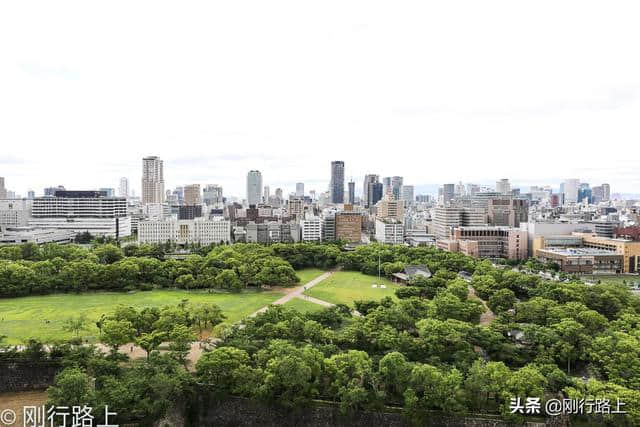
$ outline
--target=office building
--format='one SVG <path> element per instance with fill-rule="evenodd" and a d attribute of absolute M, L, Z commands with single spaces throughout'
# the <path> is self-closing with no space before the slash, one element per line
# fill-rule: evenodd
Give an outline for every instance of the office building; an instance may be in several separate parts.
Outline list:
<path fill-rule="evenodd" d="M 319 242 L 323 240 L 322 228 L 323 222 L 321 218 L 317 217 L 310 217 L 300 221 L 301 237 L 302 242 Z"/>
<path fill-rule="evenodd" d="M 11 228 L 24 227 L 28 225 L 31 214 L 32 206 L 33 202 L 31 200 L 23 199 L 0 199 L 0 227 Z"/>
<path fill-rule="evenodd" d="M 455 227 L 452 231 L 450 239 L 436 240 L 436 246 L 441 249 L 453 252 L 460 252 L 470 256 L 485 258 L 503 258 L 515 260 L 519 260 L 526 259 L 528 255 L 528 246 L 527 232 L 520 229 L 509 227 L 481 226 L 469 227 Z"/>
<path fill-rule="evenodd" d="M 58 191 L 64 191 L 65 189 L 65 187 L 61 185 L 60 185 L 56 187 L 50 187 L 44 188 L 43 192 L 44 196 L 54 196 L 55 192 Z"/>
<path fill-rule="evenodd" d="M 414 200 L 414 187 L 411 185 L 403 185 L 402 188 L 402 194 L 401 198 L 405 203 L 405 205 L 409 205 L 413 204 Z"/>
<path fill-rule="evenodd" d="M 88 232 L 96 236 L 125 237 L 131 235 L 131 219 L 127 214 L 127 203 L 126 198 L 111 198 L 105 197 L 105 192 L 95 191 L 56 191 L 54 196 L 38 197 L 33 200 L 32 211 L 32 217 L 29 221 L 29 225 L 37 228 L 70 230 L 76 233 Z"/>
<path fill-rule="evenodd" d="M 387 194 L 385 197 L 376 204 L 376 217 L 385 219 L 388 218 L 395 219 L 402 222 L 404 218 L 404 202 L 401 200 L 395 200 L 391 194 Z"/>
<path fill-rule="evenodd" d="M 401 221 L 390 218 L 377 218 L 375 222 L 375 237 L 377 242 L 385 244 L 404 244 L 404 227 Z"/>
<path fill-rule="evenodd" d="M 529 203 L 527 199 L 514 198 L 507 196 L 502 197 L 490 198 L 487 202 L 488 223 L 493 226 L 520 227 L 520 223 L 527 222 L 528 218 Z"/>
<path fill-rule="evenodd" d="M 118 196 L 128 198 L 130 194 L 129 185 L 129 180 L 125 177 L 121 177 L 119 183 L 118 192 Z"/>
<path fill-rule="evenodd" d="M 435 217 L 433 221 L 434 225 L 434 232 L 437 239 L 451 239 L 453 228 L 476 226 L 483 226 L 487 225 L 486 216 L 486 211 L 482 208 L 455 207 L 447 206 L 438 206 L 435 210 Z"/>
<path fill-rule="evenodd" d="M 391 187 L 391 196 L 392 194 L 394 200 L 401 200 L 402 192 L 403 181 L 403 177 L 399 176 L 393 176 L 391 179 L 390 183 Z"/>
<path fill-rule="evenodd" d="M 184 204 L 189 205 L 198 205 L 202 204 L 201 194 L 200 189 L 200 184 L 192 184 L 190 185 L 185 185 L 183 189 L 184 193 Z"/>
<path fill-rule="evenodd" d="M 362 216 L 359 212 L 347 211 L 340 211 L 335 213 L 335 232 L 337 240 L 342 240 L 353 243 L 360 242 L 362 237 Z"/>
<path fill-rule="evenodd" d="M 5 179 L 4 177 L 0 177 L 0 199 L 6 199 L 7 197 L 7 190 L 5 186 Z"/>
<path fill-rule="evenodd" d="M 158 156 L 149 156 L 143 158 L 142 183 L 142 203 L 163 203 L 165 199 L 165 194 L 163 170 L 163 162 Z"/>
<path fill-rule="evenodd" d="M 580 185 L 580 181 L 577 179 L 568 179 L 563 182 L 562 191 L 564 195 L 564 204 L 568 205 L 569 204 L 574 204 L 578 202 L 578 193 Z"/>
<path fill-rule="evenodd" d="M 252 170 L 248 172 L 247 179 L 247 204 L 250 206 L 256 206 L 261 203 L 262 199 L 262 192 L 263 186 L 262 175 L 260 171 L 256 170 Z"/>
<path fill-rule="evenodd" d="M 355 182 L 351 181 L 348 184 L 348 198 L 347 203 L 352 205 L 355 204 Z"/>
<path fill-rule="evenodd" d="M 203 216 L 202 205 L 196 205 L 187 204 L 178 206 L 178 220 L 192 220 Z"/>
<path fill-rule="evenodd" d="M 329 188 L 330 198 L 330 203 L 335 204 L 344 204 L 344 161 L 331 161 L 331 176 Z"/>
<path fill-rule="evenodd" d="M 442 188 L 442 194 L 443 204 L 446 204 L 445 205 L 449 203 L 454 199 L 455 195 L 455 184 L 444 184 Z"/>
<path fill-rule="evenodd" d="M 305 192 L 304 187 L 304 183 L 300 182 L 299 182 L 297 183 L 296 184 L 296 196 L 299 197 L 304 197 Z"/>
<path fill-rule="evenodd" d="M 364 206 L 368 208 L 376 205 L 376 203 L 382 199 L 383 195 L 383 184 L 379 182 L 379 176 L 371 174 L 365 176 L 364 187 L 364 191 L 363 196 Z"/>
<path fill-rule="evenodd" d="M 496 182 L 496 192 L 502 194 L 510 194 L 511 192 L 511 186 L 509 180 L 505 178 L 502 179 Z"/>
<path fill-rule="evenodd" d="M 0 226 L 0 245 L 9 244 L 14 244 L 33 243 L 37 244 L 52 243 L 69 243 L 73 241 L 75 236 L 74 232 L 68 230 L 46 229 L 42 229 L 27 226 L 11 228 L 4 228 Z"/>
<path fill-rule="evenodd" d="M 223 190 L 222 186 L 213 184 L 209 184 L 204 187 L 203 192 L 203 203 L 209 206 L 221 207 L 224 203 L 223 196 Z"/>
<path fill-rule="evenodd" d="M 169 219 L 161 221 L 141 221 L 138 226 L 138 243 L 162 243 L 171 242 L 179 245 L 194 244 L 208 245 L 210 244 L 229 243 L 231 240 L 231 226 L 230 221 L 219 218 L 212 219 L 198 218 L 191 220 L 181 220 Z"/>
<path fill-rule="evenodd" d="M 288 206 L 287 208 L 289 215 L 299 219 L 303 217 L 304 213 L 304 201 L 303 197 L 301 197 L 290 195 L 288 202 Z"/>

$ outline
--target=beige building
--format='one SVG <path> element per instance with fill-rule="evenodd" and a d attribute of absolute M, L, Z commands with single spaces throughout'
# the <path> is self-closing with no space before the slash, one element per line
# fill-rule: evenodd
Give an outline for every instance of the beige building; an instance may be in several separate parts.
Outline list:
<path fill-rule="evenodd" d="M 357 212 L 347 211 L 343 211 L 335 213 L 336 240 L 344 240 L 350 242 L 360 242 L 362 235 L 362 220 L 363 218 L 361 214 Z"/>
<path fill-rule="evenodd" d="M 488 223 L 495 226 L 520 227 L 520 223 L 525 223 L 528 219 L 528 213 L 529 205 L 528 200 L 508 197 L 502 197 L 500 198 L 493 198 L 488 200 L 487 210 L 488 218 Z"/>
<path fill-rule="evenodd" d="M 158 156 L 151 156 L 143 158 L 142 187 L 142 203 L 163 203 L 165 197 L 163 171 L 163 162 Z"/>
<path fill-rule="evenodd" d="M 552 259 L 551 255 L 563 255 L 568 262 L 571 256 L 592 257 L 597 256 L 601 258 L 608 254 L 621 256 L 621 265 L 617 269 L 613 265 L 617 263 L 616 258 L 608 257 L 609 266 L 602 266 L 594 268 L 594 274 L 601 270 L 610 273 L 614 272 L 625 273 L 638 273 L 640 269 L 640 242 L 625 239 L 600 237 L 593 233 L 583 233 L 575 232 L 570 235 L 541 237 L 534 239 L 534 255 L 540 259 Z M 595 262 L 595 257 L 591 260 L 583 260 Z M 548 251 L 555 251 L 554 254 Z"/>
<path fill-rule="evenodd" d="M 527 259 L 527 232 L 522 230 L 510 227 L 501 227 L 479 226 L 477 227 L 458 227 L 453 229 L 451 239 L 436 240 L 436 246 L 441 249 L 456 252 L 461 252 L 467 255 L 478 257 L 487 258 Z"/>
<path fill-rule="evenodd" d="M 404 221 L 404 201 L 392 199 L 389 195 L 386 195 L 384 199 L 380 200 L 376 205 L 376 217 L 383 219 L 394 219 L 398 221 Z"/>
<path fill-rule="evenodd" d="M 184 192 L 184 203 L 187 205 L 198 205 L 202 204 L 202 201 L 200 188 L 200 184 L 192 184 L 190 185 L 185 185 L 183 190 Z"/>
<path fill-rule="evenodd" d="M 435 215 L 433 222 L 434 228 L 434 233 L 438 239 L 442 240 L 451 238 L 453 229 L 458 227 L 469 226 L 483 226 L 487 224 L 485 209 L 481 208 L 454 207 L 450 206 L 440 206 L 436 208 Z"/>

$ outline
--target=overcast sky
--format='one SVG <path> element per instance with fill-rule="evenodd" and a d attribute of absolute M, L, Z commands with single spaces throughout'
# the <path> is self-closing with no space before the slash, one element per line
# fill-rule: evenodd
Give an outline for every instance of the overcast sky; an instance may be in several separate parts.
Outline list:
<path fill-rule="evenodd" d="M 359 191 L 364 173 L 405 176 L 405 183 L 418 185 L 451 182 L 492 182 L 505 176 L 517 184 L 554 184 L 573 177 L 595 184 L 611 182 L 612 191 L 639 192 L 640 132 L 640 3 L 636 1 L 369 1 L 245 1 L 203 2 L 121 1 L 98 2 L 86 1 L 4 1 L 0 3 L 0 175 L 5 177 L 7 187 L 20 193 L 60 184 L 73 189 L 117 187 L 120 176 L 126 176 L 139 192 L 142 156 L 157 155 L 164 159 L 167 188 L 188 183 L 222 183 L 226 194 L 244 197 L 246 173 L 251 169 L 261 169 L 265 184 L 291 191 L 296 181 L 305 181 L 306 189 L 327 190 L 331 160 L 345 160 L 345 178 L 354 177 Z"/>

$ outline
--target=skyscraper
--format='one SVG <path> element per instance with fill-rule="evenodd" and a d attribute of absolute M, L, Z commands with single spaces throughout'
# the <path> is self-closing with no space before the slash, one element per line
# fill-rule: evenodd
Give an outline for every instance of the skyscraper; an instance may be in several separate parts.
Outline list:
<path fill-rule="evenodd" d="M 392 178 L 390 177 L 384 177 L 382 182 L 383 184 L 383 194 L 385 195 L 391 192 L 392 192 Z"/>
<path fill-rule="evenodd" d="M 608 183 L 604 183 L 602 184 L 603 192 L 603 201 L 609 201 L 610 199 L 610 186 Z"/>
<path fill-rule="evenodd" d="M 330 202 L 334 204 L 340 204 L 344 203 L 344 161 L 331 161 L 331 177 L 329 189 L 330 193 Z"/>
<path fill-rule="evenodd" d="M 261 203 L 262 197 L 262 176 L 260 171 L 256 170 L 252 170 L 248 172 L 247 179 L 247 203 L 250 205 L 257 205 Z"/>
<path fill-rule="evenodd" d="M 265 185 L 263 191 L 263 197 L 264 203 L 268 203 L 269 202 L 270 192 L 270 187 L 267 185 Z"/>
<path fill-rule="evenodd" d="M 353 204 L 355 203 L 355 182 L 351 181 L 348 184 L 348 203 Z"/>
<path fill-rule="evenodd" d="M 455 193 L 455 184 L 444 184 L 442 189 L 443 203 L 446 204 L 450 202 L 454 197 Z"/>
<path fill-rule="evenodd" d="M 564 195 L 564 204 L 576 203 L 578 200 L 578 193 L 580 185 L 580 181 L 577 179 L 567 179 L 564 183 L 563 189 Z"/>
<path fill-rule="evenodd" d="M 160 203 L 164 202 L 165 193 L 164 188 L 163 165 L 163 161 L 157 156 L 149 156 L 143 158 L 142 187 L 142 204 L 153 203 Z"/>
<path fill-rule="evenodd" d="M 502 179 L 496 182 L 496 192 L 503 194 L 509 194 L 511 191 L 511 186 L 509 180 L 505 178 Z"/>
<path fill-rule="evenodd" d="M 395 201 L 396 200 L 400 200 L 401 198 L 401 190 L 403 183 L 403 178 L 399 176 L 395 176 L 391 178 L 391 193 Z"/>
<path fill-rule="evenodd" d="M 202 203 L 200 189 L 200 184 L 193 184 L 189 185 L 184 185 L 184 203 L 187 205 L 199 205 Z"/>
<path fill-rule="evenodd" d="M 121 197 L 129 197 L 129 182 L 127 178 L 126 177 L 122 177 L 119 182 L 118 195 Z"/>
<path fill-rule="evenodd" d="M 4 199 L 7 198 L 7 191 L 5 187 L 5 184 L 4 177 L 0 177 L 0 199 Z"/>
<path fill-rule="evenodd" d="M 298 183 L 296 183 L 296 196 L 299 197 L 303 197 L 304 195 L 304 183 L 300 182 Z"/>
<path fill-rule="evenodd" d="M 403 185 L 402 188 L 402 194 L 401 199 L 407 203 L 405 204 L 412 204 L 414 200 L 414 187 L 411 185 Z"/>
<path fill-rule="evenodd" d="M 209 206 L 219 205 L 223 203 L 223 189 L 220 185 L 212 184 L 207 184 L 203 190 L 203 203 Z"/>

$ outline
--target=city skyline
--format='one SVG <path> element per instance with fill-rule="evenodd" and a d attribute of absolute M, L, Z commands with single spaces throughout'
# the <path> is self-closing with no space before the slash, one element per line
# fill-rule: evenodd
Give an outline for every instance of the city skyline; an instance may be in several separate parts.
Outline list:
<path fill-rule="evenodd" d="M 366 174 L 399 175 L 416 186 L 460 181 L 493 182 L 497 175 L 509 177 L 514 183 L 551 183 L 575 176 L 593 183 L 608 182 L 619 192 L 632 193 L 640 187 L 637 119 L 640 115 L 640 57 L 633 55 L 640 32 L 633 14 L 587 2 L 570 1 L 553 5 L 553 14 L 543 7 L 527 8 L 526 19 L 510 1 L 487 5 L 470 2 L 414 5 L 408 10 L 368 2 L 328 5 L 321 10 L 303 4 L 251 2 L 249 15 L 240 4 L 202 4 L 194 10 L 169 8 L 155 3 L 131 5 L 126 15 L 90 4 L 44 3 L 36 9 L 21 3 L 0 5 L 0 38 L 15 41 L 0 46 L 0 142 L 0 176 L 7 177 L 7 187 L 20 193 L 60 184 L 76 188 L 117 187 L 119 177 L 128 177 L 132 187 L 140 195 L 139 158 L 155 153 L 166 161 L 166 188 L 194 182 L 223 184 L 230 194 L 242 194 L 247 170 L 259 169 L 273 189 L 304 181 L 308 189 L 325 190 L 328 182 L 327 163 L 336 158 L 346 161 L 345 177 L 362 177 Z M 286 13 L 300 8 L 301 16 L 315 19 L 289 20 Z M 75 13 L 85 12 L 92 19 L 76 20 Z M 150 9 L 158 19 L 147 20 Z M 167 34 L 166 22 L 175 30 Z M 502 18 L 511 11 L 514 19 Z"/>

